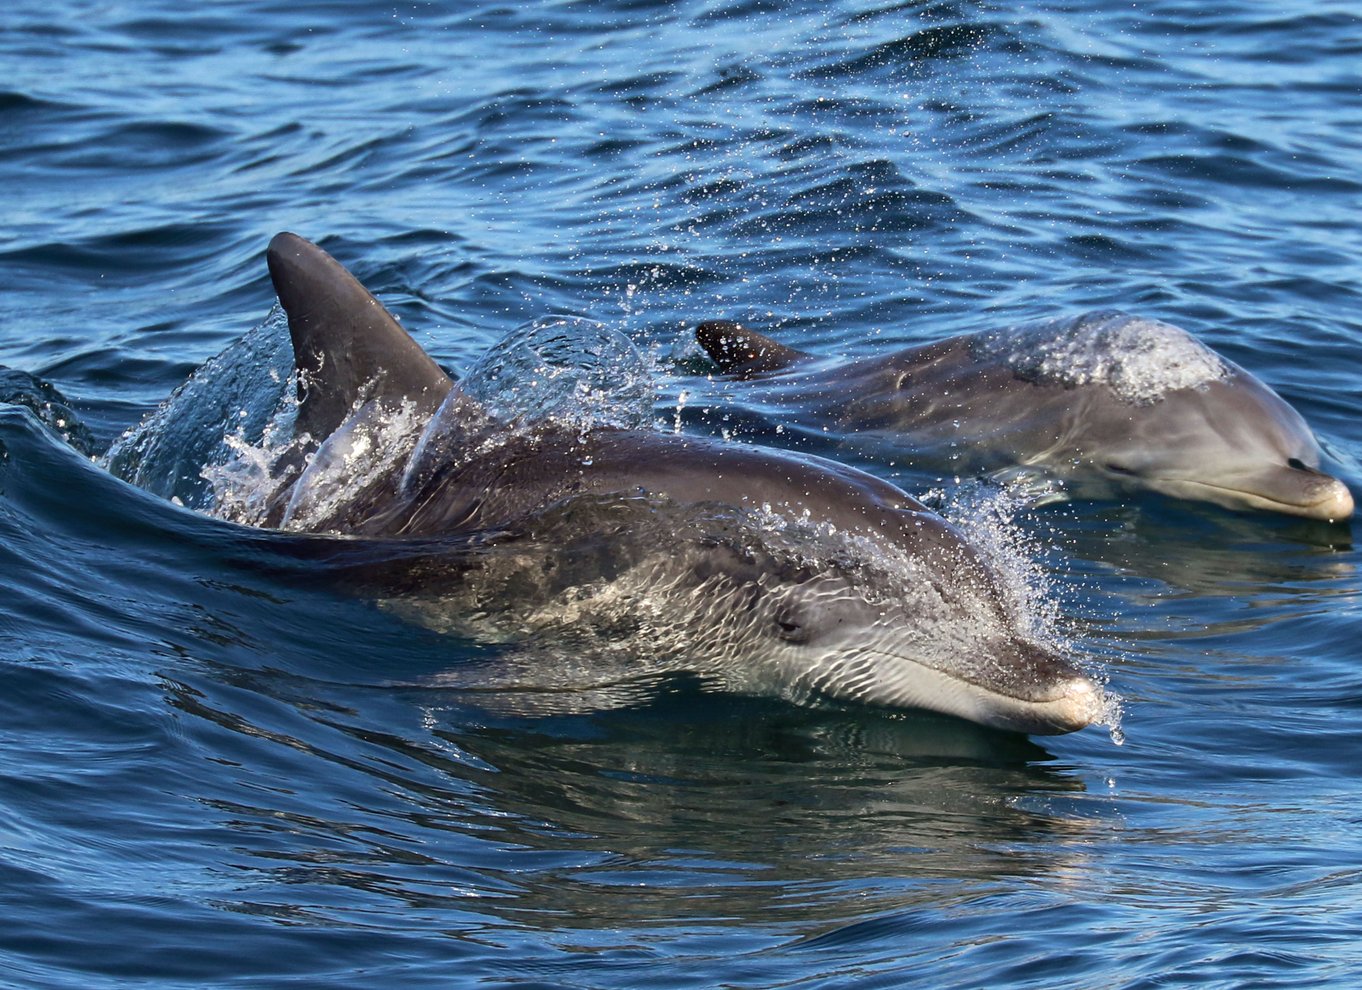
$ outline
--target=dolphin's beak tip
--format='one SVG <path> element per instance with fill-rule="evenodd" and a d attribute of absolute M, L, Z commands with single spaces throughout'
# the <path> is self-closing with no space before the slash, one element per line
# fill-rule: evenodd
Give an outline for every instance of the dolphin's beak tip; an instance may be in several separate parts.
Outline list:
<path fill-rule="evenodd" d="M 1105 691 L 1089 677 L 1080 675 L 1070 681 L 1065 692 L 1054 706 L 1053 712 L 1056 731 L 1062 733 L 1076 731 L 1101 721 L 1105 717 L 1108 706 L 1108 699 Z"/>
<path fill-rule="evenodd" d="M 1349 490 L 1340 481 L 1340 486 L 1342 490 L 1338 506 L 1338 512 L 1335 518 L 1339 521 L 1343 521 L 1349 519 L 1354 514 L 1355 506 L 1354 498 Z"/>
<path fill-rule="evenodd" d="M 1346 484 L 1336 478 L 1328 478 L 1330 483 L 1322 487 L 1319 498 L 1310 505 L 1308 514 L 1312 517 L 1332 523 L 1346 523 L 1354 513 L 1355 507 L 1354 497 Z"/>

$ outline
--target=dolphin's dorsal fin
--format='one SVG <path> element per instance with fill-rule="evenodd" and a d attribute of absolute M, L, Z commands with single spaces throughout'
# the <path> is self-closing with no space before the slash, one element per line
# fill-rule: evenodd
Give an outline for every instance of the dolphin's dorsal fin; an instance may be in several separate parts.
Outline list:
<path fill-rule="evenodd" d="M 452 386 L 452 380 L 422 349 L 379 302 L 347 270 L 321 248 L 296 234 L 285 232 L 273 237 L 266 256 L 273 285 L 287 316 L 299 378 L 299 407 L 295 430 L 321 442 L 346 420 L 358 399 L 411 400 L 433 414 Z"/>
<path fill-rule="evenodd" d="M 711 320 L 699 324 L 695 329 L 696 339 L 714 361 L 726 372 L 739 374 L 743 377 L 752 377 L 765 372 L 780 370 L 809 356 L 735 322 L 726 320 Z"/>

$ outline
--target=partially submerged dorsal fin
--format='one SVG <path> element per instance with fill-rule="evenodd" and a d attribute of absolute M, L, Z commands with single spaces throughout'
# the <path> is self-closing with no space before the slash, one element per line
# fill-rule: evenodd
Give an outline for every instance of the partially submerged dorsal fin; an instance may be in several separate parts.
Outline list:
<path fill-rule="evenodd" d="M 761 373 L 779 370 L 808 357 L 805 353 L 789 347 L 733 321 L 713 320 L 700 323 L 695 330 L 697 341 L 723 371 L 751 377 Z"/>
<path fill-rule="evenodd" d="M 300 402 L 295 431 L 310 434 L 317 443 L 339 428 L 360 397 L 413 401 L 433 414 L 453 385 L 449 377 L 422 349 L 379 302 L 345 268 L 318 246 L 293 233 L 278 233 L 269 244 L 267 259 L 274 288 L 286 313 L 299 377 Z"/>

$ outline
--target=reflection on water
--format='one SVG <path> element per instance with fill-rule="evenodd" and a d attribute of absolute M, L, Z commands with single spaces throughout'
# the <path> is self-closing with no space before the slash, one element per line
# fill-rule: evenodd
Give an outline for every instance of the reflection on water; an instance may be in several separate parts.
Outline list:
<path fill-rule="evenodd" d="M 508 925 L 634 927 L 659 919 L 801 926 L 842 916 L 847 885 L 857 888 L 862 905 L 897 909 L 938 896 L 935 886 L 903 887 L 892 878 L 952 878 L 978 883 L 1023 871 L 1065 871 L 1068 856 L 1083 856 L 1084 820 L 1023 809 L 1020 797 L 1083 790 L 1074 775 L 1045 766 L 1052 757 L 1030 741 L 942 718 L 857 711 L 807 711 L 776 703 L 702 696 L 683 684 L 649 707 L 591 717 L 481 721 L 478 709 L 430 691 L 330 685 L 268 672 L 221 671 L 232 684 L 167 682 L 167 698 L 176 709 L 250 741 L 226 739 L 220 761 L 242 776 L 233 798 L 207 798 L 244 859 L 233 866 L 249 875 L 249 903 L 345 920 L 355 908 L 331 915 L 329 887 L 364 891 L 369 911 L 398 925 L 400 905 L 456 907 Z M 330 808 L 297 808 L 292 787 L 271 787 L 269 768 L 295 764 L 304 777 L 327 773 L 337 794 Z M 1020 844 L 1052 851 L 1020 860 L 1009 852 Z"/>
<path fill-rule="evenodd" d="M 1041 510 L 1062 516 L 1065 556 L 1076 580 L 1101 590 L 1100 624 L 1136 642 L 1152 639 L 1165 644 L 1186 638 L 1238 637 L 1238 649 L 1251 653 L 1276 648 L 1293 653 L 1292 636 L 1300 636 L 1300 623 L 1315 614 L 1355 608 L 1358 600 L 1356 561 L 1347 528 L 1210 510 L 1196 512 L 1151 501 L 1137 505 L 1080 504 Z"/>

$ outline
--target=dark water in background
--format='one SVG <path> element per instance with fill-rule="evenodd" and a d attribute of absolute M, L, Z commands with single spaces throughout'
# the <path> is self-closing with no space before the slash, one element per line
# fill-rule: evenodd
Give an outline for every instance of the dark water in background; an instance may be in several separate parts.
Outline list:
<path fill-rule="evenodd" d="M 459 647 L 316 583 L 305 566 L 261 568 L 270 540 L 176 508 L 112 480 L 11 406 L 0 415 L 0 983 L 26 987 L 240 985 L 797 986 L 1350 986 L 1362 983 L 1362 575 L 1347 530 L 1151 503 L 1050 506 L 1029 516 L 1065 616 L 1127 700 L 1123 748 L 1098 730 L 1033 743 L 940 719 L 672 693 L 641 710 L 533 721 L 495 718 L 437 690 L 391 687 L 459 661 Z M 646 2 L 417 5 L 16 2 L 0 11 L 1 363 L 57 382 L 103 446 L 270 308 L 263 246 L 281 228 L 315 238 L 354 269 L 447 365 L 466 367 L 505 330 L 550 311 L 596 316 L 655 346 L 676 387 L 703 387 L 665 359 L 698 317 L 738 317 L 824 353 L 858 353 L 1087 307 L 1116 306 L 1186 326 L 1297 404 L 1356 489 L 1362 472 L 1362 21 L 1351 3 L 929 4 Z M 937 481 L 870 464 L 917 491 Z"/>

